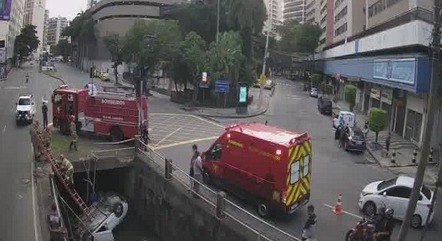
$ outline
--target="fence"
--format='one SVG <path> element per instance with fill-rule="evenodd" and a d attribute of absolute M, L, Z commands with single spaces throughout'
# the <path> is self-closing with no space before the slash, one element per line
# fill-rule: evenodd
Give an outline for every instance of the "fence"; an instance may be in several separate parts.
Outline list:
<path fill-rule="evenodd" d="M 162 168 L 165 172 L 165 178 L 170 179 L 174 179 L 180 183 L 194 195 L 198 196 L 199 198 L 213 207 L 214 215 L 218 218 L 228 218 L 232 220 L 256 234 L 257 240 L 261 241 L 266 240 L 270 241 L 277 240 L 294 240 L 299 241 L 302 240 L 290 234 L 267 222 L 241 207 L 236 204 L 232 201 L 226 198 L 224 192 L 219 192 L 212 189 L 201 182 L 189 176 L 187 171 L 183 170 L 174 164 L 172 160 L 166 158 L 159 153 L 153 150 L 146 145 L 138 138 L 135 141 L 135 153 L 148 157 L 148 161 Z"/>

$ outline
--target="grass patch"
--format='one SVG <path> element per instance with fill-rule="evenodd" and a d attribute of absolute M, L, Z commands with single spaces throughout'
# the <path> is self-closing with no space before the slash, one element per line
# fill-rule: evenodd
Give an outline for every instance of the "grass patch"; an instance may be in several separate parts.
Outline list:
<path fill-rule="evenodd" d="M 89 155 L 91 155 L 91 151 L 93 150 L 102 149 L 94 146 L 91 140 L 82 138 L 79 137 L 77 143 L 78 147 L 78 151 L 73 150 L 69 150 L 69 146 L 72 138 L 68 135 L 63 135 L 57 131 L 52 134 L 51 144 L 52 150 L 54 157 L 56 157 L 61 154 L 64 154 L 68 159 L 73 160 L 77 160 L 82 157 Z"/>

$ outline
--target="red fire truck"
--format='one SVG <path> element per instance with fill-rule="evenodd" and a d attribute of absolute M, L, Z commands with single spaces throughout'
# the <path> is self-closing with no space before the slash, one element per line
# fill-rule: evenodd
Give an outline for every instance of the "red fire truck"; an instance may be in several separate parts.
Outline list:
<path fill-rule="evenodd" d="M 132 138 L 139 133 L 140 119 L 147 120 L 148 114 L 148 105 L 146 96 L 137 98 L 132 94 L 108 92 L 97 92 L 90 96 L 89 89 L 80 89 L 70 88 L 66 84 L 54 90 L 52 97 L 53 117 L 53 126 L 59 128 L 62 133 L 69 134 L 69 126 L 70 118 L 74 118 L 78 130 L 86 131 L 101 135 L 110 135 L 113 141 L 120 141 L 126 138 Z"/>
<path fill-rule="evenodd" d="M 308 203 L 310 196 L 311 170 L 312 164 L 312 148 L 311 139 L 307 133 L 299 134 L 257 123 L 231 125 L 202 156 L 204 173 L 203 177 L 205 182 L 221 186 L 233 193 L 250 200 L 257 204 L 257 213 L 262 217 L 266 217 L 272 212 L 292 213 L 299 208 Z"/>

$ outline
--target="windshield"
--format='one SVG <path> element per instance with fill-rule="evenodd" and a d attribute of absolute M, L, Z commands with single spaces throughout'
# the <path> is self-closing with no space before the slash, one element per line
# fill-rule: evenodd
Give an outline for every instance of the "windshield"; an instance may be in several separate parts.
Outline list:
<path fill-rule="evenodd" d="M 377 189 L 379 191 L 391 186 L 395 184 L 397 180 L 397 178 L 392 178 L 394 179 L 385 180 L 387 181 L 382 181 L 382 182 L 378 184 Z"/>
<path fill-rule="evenodd" d="M 354 128 L 353 130 L 352 128 L 351 135 L 354 140 L 364 140 L 364 135 L 362 131 L 358 128 Z"/>
<path fill-rule="evenodd" d="M 19 99 L 18 105 L 30 105 L 31 102 L 30 99 L 20 98 L 22 99 Z"/>
<path fill-rule="evenodd" d="M 424 194 L 427 199 L 431 200 L 431 192 L 429 188 L 424 185 L 423 185 L 421 190 L 423 194 Z"/>

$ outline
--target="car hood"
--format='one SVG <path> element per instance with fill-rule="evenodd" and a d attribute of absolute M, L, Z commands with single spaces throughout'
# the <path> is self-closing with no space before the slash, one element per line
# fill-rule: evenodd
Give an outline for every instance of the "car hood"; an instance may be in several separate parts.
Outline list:
<path fill-rule="evenodd" d="M 31 106 L 29 105 L 17 105 L 17 111 L 31 111 Z"/>
<path fill-rule="evenodd" d="M 377 186 L 378 188 L 378 185 L 383 181 L 378 181 L 370 183 L 364 187 L 363 192 L 364 193 L 374 193 L 378 191 Z"/>

